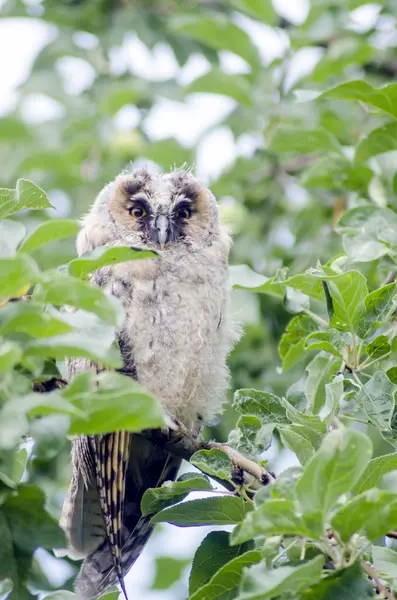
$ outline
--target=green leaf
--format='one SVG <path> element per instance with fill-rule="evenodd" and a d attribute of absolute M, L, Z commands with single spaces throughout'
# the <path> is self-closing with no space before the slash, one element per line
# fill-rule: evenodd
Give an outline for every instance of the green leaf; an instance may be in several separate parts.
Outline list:
<path fill-rule="evenodd" d="M 377 546 L 372 546 L 372 553 L 373 565 L 376 570 L 380 575 L 384 574 L 388 578 L 397 579 L 397 552 L 390 548 Z"/>
<path fill-rule="evenodd" d="M 266 423 L 262 426 L 262 422 L 259 417 L 252 415 L 243 415 L 239 417 L 236 428 L 230 431 L 228 439 L 228 444 L 246 456 L 254 458 L 259 454 L 269 448 L 271 444 L 273 432 L 275 425 L 274 423 Z"/>
<path fill-rule="evenodd" d="M 184 90 L 186 94 L 197 93 L 210 93 L 228 96 L 234 99 L 239 103 L 248 106 L 252 106 L 253 102 L 252 94 L 252 90 L 248 80 L 242 75 L 232 74 L 228 74 L 218 68 L 213 68 L 211 71 L 196 79 L 191 83 Z"/>
<path fill-rule="evenodd" d="M 82 279 L 86 278 L 92 272 L 105 266 L 133 260 L 139 260 L 149 258 L 155 258 L 158 256 L 154 251 L 142 250 L 125 246 L 116 246 L 114 247 L 100 247 L 90 252 L 85 253 L 80 257 L 69 262 L 68 267 L 68 271 L 69 275 Z"/>
<path fill-rule="evenodd" d="M 378 485 L 385 474 L 395 470 L 397 470 L 397 454 L 389 454 L 380 456 L 370 460 L 363 474 L 354 489 L 354 494 L 359 494 Z"/>
<path fill-rule="evenodd" d="M 64 534 L 58 526 L 56 522 L 44 509 L 45 498 L 44 494 L 38 487 L 26 484 L 19 485 L 18 492 L 13 492 L 6 500 L 2 506 L 3 511 L 6 516 L 11 531 L 14 544 L 22 550 L 26 552 L 34 552 L 38 546 L 50 549 L 65 546 L 65 541 Z"/>
<path fill-rule="evenodd" d="M 348 271 L 342 274 L 334 275 L 329 275 L 322 270 L 312 269 L 311 274 L 326 281 L 332 300 L 334 312 L 330 323 L 331 327 L 344 331 L 354 331 L 355 326 L 361 318 L 364 311 L 364 299 L 367 295 L 368 291 L 365 277 L 359 271 Z"/>
<path fill-rule="evenodd" d="M 255 510 L 249 513 L 244 520 L 231 534 L 231 544 L 233 545 L 242 543 L 252 539 L 256 536 L 260 535 L 269 536 L 276 535 L 307 536 L 317 538 L 319 532 L 307 525 L 301 515 L 296 510 L 295 504 L 292 500 L 278 499 L 269 499 L 262 504 Z"/>
<path fill-rule="evenodd" d="M 18 179 L 15 189 L 8 189 L 0 188 L 0 219 L 3 219 L 13 214 L 18 211 L 25 209 L 35 209 L 52 208 L 52 207 L 45 192 L 39 187 L 30 181 L 25 179 Z"/>
<path fill-rule="evenodd" d="M 224 594 L 229 593 L 236 589 L 239 584 L 244 569 L 254 564 L 257 564 L 261 559 L 261 552 L 258 550 L 251 550 L 233 559 L 218 570 L 212 578 L 208 582 L 189 597 L 189 600 L 214 600 L 218 598 L 224 598 Z"/>
<path fill-rule="evenodd" d="M 230 282 L 234 289 L 247 289 L 254 292 L 269 294 L 283 299 L 285 292 L 285 287 L 282 281 L 278 278 L 283 276 L 281 272 L 271 278 L 261 275 L 255 272 L 246 265 L 231 265 L 229 268 L 229 276 Z"/>
<path fill-rule="evenodd" d="M 32 301 L 27 302 L 22 302 L 8 303 L 0 309 L 0 335 L 16 332 L 27 334 L 37 338 L 48 337 L 63 334 L 72 331 L 72 327 L 68 323 L 63 320 L 63 314 L 55 310 L 46 310 L 43 305 Z"/>
<path fill-rule="evenodd" d="M 87 434 L 106 433 L 119 430 L 139 432 L 145 429 L 152 429 L 161 427 L 164 422 L 164 413 L 158 401 L 133 380 L 120 374 L 108 371 L 97 374 L 90 372 L 83 372 L 77 375 L 67 387 L 60 392 L 61 396 L 88 416 L 84 418 L 74 417 L 70 429 L 70 434 Z M 50 392 L 47 397 L 55 392 Z"/>
<path fill-rule="evenodd" d="M 183 500 L 192 491 L 202 490 L 209 491 L 213 489 L 207 478 L 196 473 L 189 473 L 184 475 L 176 482 L 167 481 L 160 487 L 147 489 L 143 495 L 141 502 L 141 506 L 142 516 L 152 515 L 167 507 Z"/>
<path fill-rule="evenodd" d="M 282 398 L 281 401 L 282 406 L 286 409 L 286 413 L 287 417 L 292 423 L 304 426 L 313 431 L 312 441 L 316 440 L 319 442 L 321 441 L 327 431 L 327 427 L 325 423 L 317 416 L 308 415 L 301 412 L 289 403 L 286 399 Z"/>
<path fill-rule="evenodd" d="M 338 414 L 343 393 L 344 389 L 344 385 L 343 383 L 344 379 L 342 374 L 335 376 L 332 382 L 325 385 L 325 404 L 320 411 L 319 416 L 329 425 L 333 418 Z"/>
<path fill-rule="evenodd" d="M 304 591 L 301 597 L 304 600 L 363 600 L 373 598 L 373 587 L 367 580 L 358 562 L 346 569 L 336 571 L 331 574 L 320 582 L 308 589 Z"/>
<path fill-rule="evenodd" d="M 325 401 L 325 385 L 330 382 L 331 377 L 339 370 L 339 362 L 332 356 L 324 356 L 318 355 L 307 365 L 306 370 L 308 373 L 306 384 L 307 406 L 307 412 L 318 414 Z"/>
<path fill-rule="evenodd" d="M 155 515 L 151 520 L 152 523 L 167 522 L 182 527 L 205 525 L 226 525 L 240 523 L 249 509 L 242 499 L 232 496 L 219 496 L 217 497 L 206 498 L 183 502 L 180 504 L 165 509 Z"/>
<path fill-rule="evenodd" d="M 240 590 L 237 600 L 261 600 L 279 597 L 285 594 L 296 594 L 300 591 L 316 583 L 320 579 L 325 559 L 323 555 L 319 555 L 312 560 L 303 563 L 297 566 L 282 566 L 276 569 L 268 569 L 263 562 L 248 568 L 244 572 L 240 586 Z"/>
<path fill-rule="evenodd" d="M 369 462 L 372 452 L 372 444 L 370 439 L 360 432 L 352 429 L 340 428 L 333 431 L 326 435 L 319 449 L 306 465 L 301 479 L 297 485 L 297 496 L 302 506 L 304 513 L 310 513 L 324 515 L 331 509 L 338 498 L 343 494 L 349 491 L 357 484 Z"/>
<path fill-rule="evenodd" d="M 252 389 L 242 389 L 235 392 L 233 402 L 233 409 L 242 414 L 258 416 L 263 423 L 289 423 L 285 409 L 281 404 L 281 400 L 276 396 L 268 392 L 264 392 Z"/>
<path fill-rule="evenodd" d="M 276 13 L 273 7 L 271 0 L 232 0 L 232 4 L 237 10 L 241 10 L 243 12 L 248 12 L 250 16 L 258 18 L 265 23 L 271 25 L 275 24 L 276 20 Z"/>
<path fill-rule="evenodd" d="M 337 531 L 344 542 L 348 542 L 352 535 L 365 530 L 367 536 L 372 542 L 389 531 L 397 527 L 397 495 L 391 492 L 373 488 L 352 499 L 335 513 L 331 520 L 332 527 Z"/>
<path fill-rule="evenodd" d="M 315 277 L 314 277 L 310 271 L 306 271 L 305 273 L 296 275 L 290 278 L 286 279 L 284 283 L 288 286 L 299 290 L 305 294 L 318 300 L 324 303 L 324 294 L 323 287 L 320 281 Z"/>
<path fill-rule="evenodd" d="M 311 350 L 322 350 L 328 353 L 341 358 L 349 342 L 349 338 L 338 330 L 331 328 L 324 332 L 317 331 L 312 333 L 305 338 L 304 348 Z"/>
<path fill-rule="evenodd" d="M 9 258 L 13 256 L 19 244 L 25 236 L 26 228 L 22 223 L 10 220 L 0 221 L 0 257 Z"/>
<path fill-rule="evenodd" d="M 174 18 L 171 24 L 172 28 L 178 32 L 199 41 L 216 50 L 227 50 L 236 54 L 244 59 L 249 63 L 255 65 L 259 64 L 259 59 L 258 54 L 248 34 L 232 22 L 222 15 L 214 13 L 214 16 L 204 16 L 195 15 L 194 17 Z"/>
<path fill-rule="evenodd" d="M 153 583 L 152 584 L 151 589 L 156 590 L 166 590 L 181 578 L 183 571 L 190 561 L 189 559 L 180 559 L 169 556 L 158 556 L 155 560 L 155 567 L 156 569 Z"/>
<path fill-rule="evenodd" d="M 216 448 L 213 448 L 209 450 L 201 450 L 195 453 L 190 459 L 190 463 L 192 464 L 209 475 L 220 479 L 231 480 L 233 465 L 229 456 L 221 450 Z"/>
<path fill-rule="evenodd" d="M 12 258 L 0 259 L 0 292 L 2 297 L 18 297 L 26 293 L 31 285 L 37 283 L 42 278 L 35 262 L 27 255 L 19 255 Z"/>
<path fill-rule="evenodd" d="M 270 142 L 269 149 L 275 152 L 297 152 L 306 154 L 315 153 L 322 151 L 341 153 L 341 149 L 336 139 L 331 133 L 324 129 L 319 129 L 309 130 L 301 129 L 287 125 L 280 125 L 276 130 Z"/>
<path fill-rule="evenodd" d="M 361 140 L 356 149 L 356 157 L 360 160 L 367 160 L 373 156 L 387 152 L 397 150 L 397 123 L 391 123 L 371 131 L 368 136 Z"/>
<path fill-rule="evenodd" d="M 75 594 L 71 592 L 63 590 L 62 590 L 55 592 L 48 595 L 43 598 L 43 600 L 79 600 L 78 596 Z M 117 600 L 117 598 L 113 599 L 112 599 L 110 594 L 106 594 L 108 595 L 101 596 L 100 600 Z"/>
<path fill-rule="evenodd" d="M 306 346 L 306 341 L 307 337 L 311 338 L 311 333 L 315 332 L 318 328 L 318 326 L 314 320 L 305 315 L 297 315 L 288 323 L 286 331 L 282 336 L 279 345 L 279 353 L 282 360 L 282 370 L 284 372 L 296 364 L 296 363 L 304 358 L 304 349 Z"/>
<path fill-rule="evenodd" d="M 300 179 L 300 183 L 306 188 L 320 187 L 331 190 L 343 190 L 358 191 L 366 194 L 370 182 L 374 175 L 374 172 L 364 164 L 357 161 L 353 163 L 347 160 L 345 157 L 337 155 L 326 155 L 315 162 L 302 172 Z"/>
<path fill-rule="evenodd" d="M 22 351 L 19 346 L 15 343 L 10 341 L 6 341 L 1 343 L 0 348 L 0 375 L 13 368 L 21 359 L 22 355 Z"/>
<path fill-rule="evenodd" d="M 38 248 L 48 243 L 75 235 L 79 230 L 79 225 L 77 221 L 69 219 L 61 219 L 57 220 L 53 219 L 42 223 L 24 240 L 19 249 L 19 252 L 23 252 L 30 253 L 34 251 Z"/>
<path fill-rule="evenodd" d="M 368 295 L 364 300 L 365 310 L 357 329 L 359 336 L 363 339 L 369 335 L 372 330 L 376 329 L 382 324 L 388 320 L 396 305 L 396 283 L 391 283 L 376 290 Z"/>
<path fill-rule="evenodd" d="M 70 305 L 74 307 L 93 312 L 105 321 L 114 325 L 120 326 L 123 320 L 123 314 L 121 303 L 114 297 L 107 294 L 100 288 L 89 283 L 70 276 L 54 273 L 35 288 L 33 298 L 39 302 L 46 303 L 51 303 L 57 306 Z M 22 255 L 18 258 L 29 258 L 25 255 Z"/>
<path fill-rule="evenodd" d="M 396 247 L 397 239 L 397 216 L 395 212 L 385 207 L 377 207 L 373 205 L 365 205 L 354 208 L 343 215 L 335 229 L 339 233 L 343 235 L 343 243 L 344 249 L 351 261 L 358 262 L 368 262 L 373 261 L 389 253 Z"/>
<path fill-rule="evenodd" d="M 377 371 L 365 384 L 360 391 L 357 400 L 370 421 L 382 431 L 391 429 L 391 421 L 395 404 L 395 394 L 397 386 L 390 381 L 386 374 L 382 371 Z"/>
<path fill-rule="evenodd" d="M 307 428 L 301 425 L 278 427 L 281 440 L 286 447 L 296 454 L 299 461 L 302 465 L 308 461 L 314 453 L 315 449 L 313 446 L 312 441 L 308 435 Z"/>
<path fill-rule="evenodd" d="M 392 84 L 379 88 L 375 88 L 363 81 L 355 80 L 332 88 L 319 95 L 318 98 L 323 98 L 352 99 L 360 101 L 375 107 L 397 118 L 397 84 Z"/>
<path fill-rule="evenodd" d="M 380 335 L 375 338 L 367 345 L 365 350 L 368 355 L 373 358 L 379 358 L 387 354 L 391 351 L 391 346 L 388 339 L 386 335 Z"/>
<path fill-rule="evenodd" d="M 189 579 L 189 594 L 193 594 L 208 583 L 217 572 L 226 564 L 248 551 L 252 549 L 252 544 L 245 544 L 231 547 L 229 544 L 229 532 L 223 531 L 211 531 L 204 539 L 195 554 Z"/>

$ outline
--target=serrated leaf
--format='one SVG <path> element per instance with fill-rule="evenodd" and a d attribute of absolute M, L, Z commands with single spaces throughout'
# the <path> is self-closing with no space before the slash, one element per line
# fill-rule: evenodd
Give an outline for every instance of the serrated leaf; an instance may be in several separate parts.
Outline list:
<path fill-rule="evenodd" d="M 195 453 L 190 459 L 190 463 L 211 476 L 230 481 L 232 475 L 233 465 L 229 456 L 221 450 L 216 448 L 213 448 L 209 450 L 201 450 Z"/>
<path fill-rule="evenodd" d="M 318 326 L 314 320 L 305 315 L 297 315 L 288 323 L 286 331 L 282 336 L 279 345 L 279 353 L 282 360 L 282 368 L 284 372 L 290 368 L 300 360 L 304 358 L 304 350 L 307 337 L 318 329 Z"/>
<path fill-rule="evenodd" d="M 368 355 L 373 358 L 379 358 L 389 353 L 391 349 L 391 346 L 388 339 L 386 335 L 380 335 L 375 338 L 367 345 L 365 350 Z"/>
<path fill-rule="evenodd" d="M 239 594 L 236 600 L 264 600 L 279 597 L 285 594 L 297 594 L 299 591 L 309 587 L 315 583 L 320 579 L 325 559 L 322 554 L 309 561 L 305 562 L 297 566 L 282 566 L 276 569 L 268 569 L 264 563 L 250 567 L 245 570 L 240 586 Z"/>
<path fill-rule="evenodd" d="M 395 297 L 396 293 L 396 283 L 392 283 L 378 289 L 367 295 L 364 301 L 365 309 L 360 322 L 357 327 L 358 335 L 363 339 L 369 335 L 371 331 L 379 327 L 380 325 L 388 320 L 396 305 Z"/>
<path fill-rule="evenodd" d="M 142 516 L 154 514 L 167 507 L 183 500 L 192 491 L 197 491 L 201 490 L 210 491 L 213 489 L 207 478 L 196 473 L 188 473 L 182 478 L 175 482 L 166 481 L 160 488 L 148 488 L 143 495 L 141 502 L 141 506 Z"/>
<path fill-rule="evenodd" d="M 18 179 L 15 189 L 0 189 L 0 219 L 3 219 L 21 210 L 26 209 L 30 210 L 35 209 L 52 208 L 52 206 L 48 199 L 47 195 L 41 188 L 30 181 L 25 179 Z"/>
<path fill-rule="evenodd" d="M 244 569 L 254 564 L 257 564 L 261 559 L 261 552 L 258 550 L 251 550 L 233 559 L 218 570 L 208 583 L 189 596 L 189 600 L 214 600 L 218 598 L 224 598 L 224 594 L 229 593 L 236 589 L 239 583 Z"/>
<path fill-rule="evenodd" d="M 336 511 L 331 520 L 332 527 L 337 531 L 344 542 L 348 541 L 354 533 L 359 533 L 365 530 L 367 536 L 372 542 L 389 531 L 397 527 L 397 495 L 391 492 L 380 490 L 375 488 L 356 496 L 338 510 Z"/>
<path fill-rule="evenodd" d="M 228 439 L 228 444 L 246 456 L 256 457 L 259 454 L 269 448 L 272 440 L 272 436 L 275 425 L 274 423 L 267 423 L 263 425 L 259 417 L 252 415 L 242 415 L 238 420 L 236 428 L 230 431 Z"/>
<path fill-rule="evenodd" d="M 302 425 L 312 430 L 313 432 L 313 441 L 316 439 L 319 443 L 327 431 L 326 425 L 318 416 L 314 416 L 305 414 L 298 410 L 293 406 L 284 398 L 281 401 L 281 402 L 286 411 L 287 418 L 294 424 Z"/>
<path fill-rule="evenodd" d="M 204 539 L 198 548 L 195 554 L 189 579 L 189 593 L 193 594 L 209 582 L 214 575 L 227 563 L 253 548 L 253 544 L 245 544 L 231 547 L 229 543 L 229 532 L 223 531 L 211 531 Z"/>
<path fill-rule="evenodd" d="M 305 349 L 314 350 L 321 350 L 340 358 L 342 357 L 347 345 L 349 344 L 349 338 L 338 330 L 331 328 L 324 332 L 320 331 L 314 332 L 307 336 L 304 345 Z"/>
<path fill-rule="evenodd" d="M 262 504 L 255 510 L 249 513 L 244 520 L 231 534 L 231 544 L 233 545 L 242 543 L 252 539 L 256 536 L 261 535 L 267 536 L 278 535 L 282 535 L 318 537 L 318 531 L 314 530 L 307 526 L 301 514 L 297 512 L 295 504 L 292 500 L 278 499 L 269 499 Z"/>
<path fill-rule="evenodd" d="M 286 412 L 279 398 L 273 394 L 252 389 L 242 389 L 235 392 L 233 402 L 233 409 L 242 414 L 248 414 L 257 416 L 261 419 L 262 423 L 288 423 L 289 421 L 286 416 Z"/>
<path fill-rule="evenodd" d="M 156 514 L 151 520 L 152 523 L 167 522 L 182 527 L 205 525 L 224 525 L 235 524 L 241 522 L 249 508 L 241 499 L 233 496 L 217 496 L 219 497 L 206 498 L 183 502 L 181 504 L 167 508 Z"/>
<path fill-rule="evenodd" d="M 371 422 L 382 431 L 391 429 L 391 421 L 395 405 L 395 394 L 397 386 L 390 381 L 386 374 L 382 371 L 377 371 L 365 384 L 360 391 L 357 399 L 360 405 Z"/>
<path fill-rule="evenodd" d="M 145 259 L 150 258 L 157 258 L 157 252 L 124 246 L 116 246 L 114 247 L 100 247 L 90 252 L 85 253 L 81 257 L 74 259 L 68 263 L 68 271 L 69 275 L 82 279 L 86 278 L 92 272 L 105 266 L 128 261 Z"/>
<path fill-rule="evenodd" d="M 353 488 L 359 480 L 368 464 L 372 453 L 372 444 L 370 439 L 363 434 L 352 429 L 340 428 L 326 435 L 319 449 L 313 456 L 306 465 L 301 479 L 297 485 L 296 492 L 304 513 L 310 513 L 319 515 L 324 515 L 331 509 L 338 498 Z"/>
<path fill-rule="evenodd" d="M 380 456 L 370 460 L 365 470 L 353 491 L 355 494 L 359 494 L 378 485 L 385 474 L 395 470 L 397 470 L 397 454 L 389 454 Z"/>
<path fill-rule="evenodd" d="M 397 84 L 392 84 L 379 88 L 375 88 L 363 81 L 359 80 L 355 80 L 332 88 L 319 95 L 318 98 L 324 98 L 324 97 L 340 99 L 352 99 L 360 101 L 375 107 L 397 118 Z"/>
<path fill-rule="evenodd" d="M 255 272 L 246 265 L 231 265 L 229 268 L 229 280 L 234 289 L 247 289 L 257 293 L 263 293 L 273 295 L 280 298 L 284 297 L 285 291 L 285 287 L 281 279 L 283 274 L 279 273 L 271 278 L 261 275 Z"/>
<path fill-rule="evenodd" d="M 348 271 L 344 273 L 336 275 L 328 274 L 322 270 L 312 269 L 311 274 L 326 282 L 332 299 L 333 309 L 333 315 L 329 325 L 341 331 L 353 331 L 364 311 L 364 299 L 367 295 L 368 291 L 365 277 L 359 271 Z"/>
<path fill-rule="evenodd" d="M 19 248 L 19 252 L 23 252 L 30 253 L 34 251 L 38 248 L 48 243 L 75 235 L 79 230 L 79 225 L 77 221 L 69 219 L 54 219 L 41 223 L 22 243 Z"/>

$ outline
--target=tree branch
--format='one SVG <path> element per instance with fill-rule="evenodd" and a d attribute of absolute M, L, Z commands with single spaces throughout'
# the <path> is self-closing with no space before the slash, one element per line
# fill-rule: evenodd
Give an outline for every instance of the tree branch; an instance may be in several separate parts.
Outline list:
<path fill-rule="evenodd" d="M 392 591 L 384 585 L 381 582 L 378 574 L 372 565 L 363 559 L 360 561 L 362 568 L 366 571 L 370 578 L 375 588 L 377 594 L 382 593 L 384 600 L 396 600 L 396 598 Z"/>
<path fill-rule="evenodd" d="M 237 469 L 249 474 L 263 486 L 275 481 L 275 475 L 269 472 L 256 462 L 246 457 L 226 444 L 213 441 L 200 441 L 195 438 L 184 431 L 171 431 L 167 434 L 162 430 L 145 430 L 139 434 L 154 444 L 163 448 L 175 455 L 189 461 L 192 455 L 200 450 L 210 450 L 214 448 L 218 449 L 226 453 L 232 461 L 233 466 Z M 224 480 L 219 479 L 220 483 L 229 489 Z"/>

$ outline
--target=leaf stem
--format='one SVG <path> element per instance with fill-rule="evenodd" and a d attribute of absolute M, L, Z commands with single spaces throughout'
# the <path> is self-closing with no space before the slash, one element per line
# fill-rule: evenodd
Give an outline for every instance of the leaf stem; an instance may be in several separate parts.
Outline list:
<path fill-rule="evenodd" d="M 329 327 L 329 322 L 328 322 L 315 313 L 313 312 L 309 309 L 304 309 L 304 311 L 303 312 L 322 325 L 326 327 Z"/>

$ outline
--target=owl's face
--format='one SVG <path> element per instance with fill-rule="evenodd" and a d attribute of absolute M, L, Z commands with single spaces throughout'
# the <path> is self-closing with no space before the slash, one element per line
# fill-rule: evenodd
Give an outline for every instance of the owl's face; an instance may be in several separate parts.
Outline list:
<path fill-rule="evenodd" d="M 163 249 L 179 243 L 189 244 L 209 239 L 216 232 L 218 225 L 218 213 L 215 199 L 210 192 L 200 185 L 191 173 L 184 171 L 177 171 L 167 174 L 156 174 L 143 169 L 130 174 L 121 175 L 116 179 L 109 195 L 107 208 L 110 216 L 120 233 L 126 234 L 147 246 L 154 247 L 158 246 Z"/>

